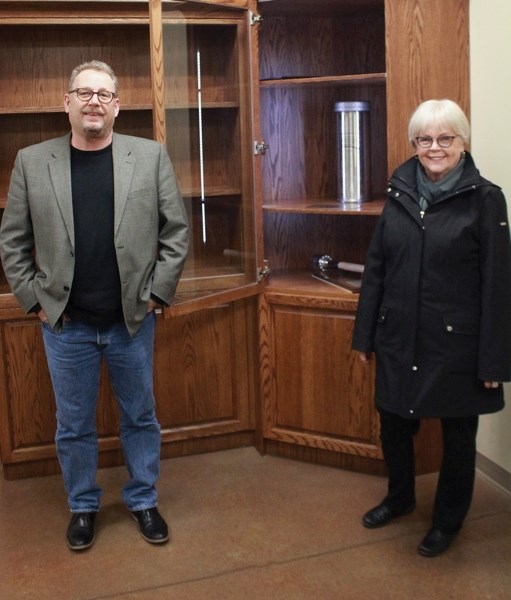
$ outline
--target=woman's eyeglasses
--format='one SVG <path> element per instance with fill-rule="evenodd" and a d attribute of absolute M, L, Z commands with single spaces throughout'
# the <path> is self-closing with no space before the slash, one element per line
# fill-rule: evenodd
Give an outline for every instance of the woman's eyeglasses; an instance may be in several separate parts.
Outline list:
<path fill-rule="evenodd" d="M 442 135 L 438 137 L 437 136 L 436 141 L 439 147 L 444 148 L 449 148 L 452 144 L 454 140 L 459 135 Z M 425 148 L 430 148 L 435 140 L 436 139 L 429 136 L 420 136 L 415 138 L 416 142 L 420 147 Z"/>

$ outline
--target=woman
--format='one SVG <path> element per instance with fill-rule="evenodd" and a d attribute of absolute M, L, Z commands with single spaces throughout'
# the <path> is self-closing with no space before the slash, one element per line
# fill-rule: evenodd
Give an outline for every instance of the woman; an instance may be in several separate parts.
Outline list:
<path fill-rule="evenodd" d="M 478 415 L 500 411 L 504 406 L 502 381 L 510 381 L 511 348 L 511 251 L 506 203 L 501 188 L 481 177 L 467 148 L 470 132 L 468 120 L 458 105 L 450 100 L 430 100 L 421 104 L 411 117 L 407 136 L 417 154 L 398 168 L 390 179 L 387 201 L 378 223 L 368 252 L 353 338 L 353 346 L 364 363 L 376 355 L 376 403 L 380 416 L 382 449 L 389 476 L 387 494 L 383 501 L 364 515 L 363 524 L 369 528 L 380 527 L 415 508 L 415 485 L 413 435 L 418 431 L 421 418 L 441 418 L 444 449 L 433 512 L 432 527 L 417 548 L 422 556 L 436 556 L 447 549 L 462 526 L 471 502 L 474 484 Z"/>

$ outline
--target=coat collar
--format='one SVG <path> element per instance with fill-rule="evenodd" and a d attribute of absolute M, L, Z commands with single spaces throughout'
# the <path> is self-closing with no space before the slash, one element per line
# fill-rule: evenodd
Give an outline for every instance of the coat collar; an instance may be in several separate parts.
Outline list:
<path fill-rule="evenodd" d="M 419 195 L 416 182 L 417 157 L 414 156 L 397 168 L 389 180 L 389 185 L 387 190 L 389 199 L 392 199 L 402 205 L 416 222 L 421 226 L 423 213 L 419 207 Z M 465 152 L 465 164 L 463 172 L 457 184 L 454 189 L 448 192 L 434 204 L 441 204 L 447 199 L 464 191 L 476 189 L 485 183 L 490 183 L 481 177 L 469 152 Z"/>
<path fill-rule="evenodd" d="M 403 191 L 416 198 L 417 194 L 416 183 L 416 177 L 417 157 L 414 156 L 398 167 L 390 178 L 389 185 L 394 186 Z M 455 188 L 451 193 L 455 193 L 471 187 L 477 187 L 486 181 L 480 175 L 479 171 L 476 167 L 472 156 L 469 152 L 465 152 L 465 166 L 462 174 Z"/>
<path fill-rule="evenodd" d="M 64 136 L 57 138 L 53 141 L 49 163 L 50 178 L 52 183 L 56 199 L 72 245 L 74 248 L 73 204 L 72 206 L 70 143 L 71 134 L 69 133 Z M 115 209 L 114 220 L 114 231 L 117 232 L 124 213 L 136 161 L 132 150 L 129 136 L 113 133 L 112 149 L 114 176 L 114 205 Z"/>
<path fill-rule="evenodd" d="M 114 205 L 115 209 L 114 218 L 114 232 L 116 234 L 120 225 L 125 209 L 133 175 L 135 164 L 135 160 L 128 137 L 114 133 L 112 145 L 114 177 Z"/>

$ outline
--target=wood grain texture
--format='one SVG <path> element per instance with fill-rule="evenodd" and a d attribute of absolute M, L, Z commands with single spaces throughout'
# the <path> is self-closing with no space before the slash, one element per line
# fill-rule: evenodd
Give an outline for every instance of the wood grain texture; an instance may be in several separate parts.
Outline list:
<path fill-rule="evenodd" d="M 269 147 L 262 160 L 264 202 L 277 202 L 295 198 L 334 199 L 338 197 L 338 168 L 336 115 L 334 111 L 335 103 L 341 101 L 366 101 L 370 103 L 370 135 L 371 189 L 373 197 L 383 197 L 387 176 L 384 149 L 386 126 L 386 110 L 385 89 L 382 85 L 352 86 L 335 85 L 320 87 L 279 87 L 264 88 L 261 92 L 261 111 L 265 116 L 262 123 L 262 134 Z"/>
<path fill-rule="evenodd" d="M 263 414 L 264 435 L 269 439 L 374 458 L 381 458 L 378 440 L 378 427 L 372 399 L 372 366 L 359 363 L 355 352 L 349 351 L 354 313 L 332 312 L 282 303 L 274 304 L 268 298 L 266 303 L 260 304 L 260 321 L 265 325 L 261 332 L 261 366 L 262 392 L 265 399 Z"/>
<path fill-rule="evenodd" d="M 407 141 L 408 122 L 414 109 L 422 102 L 431 98 L 449 98 L 459 103 L 469 116 L 469 52 L 468 29 L 468 0 L 386 0 L 387 71 L 388 139 L 388 167 L 390 173 L 413 153 Z"/>
<path fill-rule="evenodd" d="M 153 115 L 153 122 L 154 138 L 162 144 L 166 143 L 165 104 L 164 67 L 163 32 L 162 21 L 162 8 L 160 0 L 149 0 L 150 34 L 150 64 L 151 82 L 154 106 Z"/>
<path fill-rule="evenodd" d="M 272 17 L 265 20 L 260 32 L 260 79 L 340 75 L 383 72 L 385 68 L 383 5 L 379 5 L 371 15 L 357 16 L 341 16 L 334 9 L 328 17 L 321 13 L 314 15 L 305 15 L 296 11 L 289 17 Z M 262 6 L 262 15 L 265 16 L 266 6 Z"/>
<path fill-rule="evenodd" d="M 378 216 L 360 218 L 356 216 L 327 215 L 284 213 L 266 213 L 265 218 L 265 252 L 271 268 L 277 271 L 283 269 L 310 269 L 313 255 L 327 254 L 336 259 L 356 263 L 364 263 L 367 249 L 371 236 L 372 229 Z"/>

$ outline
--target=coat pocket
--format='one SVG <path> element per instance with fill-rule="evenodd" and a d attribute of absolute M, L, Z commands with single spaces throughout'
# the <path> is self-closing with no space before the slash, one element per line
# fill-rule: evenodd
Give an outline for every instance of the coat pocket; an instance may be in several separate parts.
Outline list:
<path fill-rule="evenodd" d="M 448 316 L 443 319 L 445 331 L 448 333 L 463 335 L 477 335 L 479 330 L 479 324 L 478 320 L 473 320 L 465 319 L 457 317 L 453 318 Z"/>
<path fill-rule="evenodd" d="M 386 354 L 397 357 L 402 352 L 402 344 L 400 323 L 396 316 L 396 311 L 389 311 L 388 306 L 381 306 L 376 320 L 375 341 L 375 348 L 377 355 Z"/>
<path fill-rule="evenodd" d="M 444 330 L 446 334 L 445 339 L 445 362 L 450 372 L 463 373 L 475 373 L 477 367 L 479 331 L 479 320 L 469 318 L 444 316 L 443 321 Z"/>

